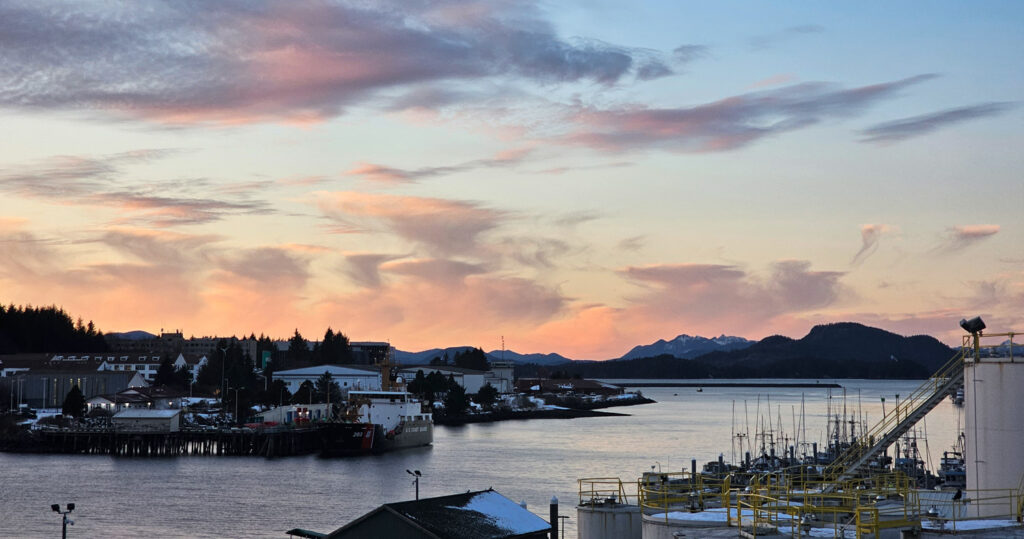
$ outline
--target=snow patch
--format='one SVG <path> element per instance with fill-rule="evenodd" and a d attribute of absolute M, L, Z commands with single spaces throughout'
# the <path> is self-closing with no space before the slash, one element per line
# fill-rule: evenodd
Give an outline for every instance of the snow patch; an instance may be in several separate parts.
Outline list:
<path fill-rule="evenodd" d="M 472 511 L 478 512 L 486 517 L 496 526 L 509 531 L 511 535 L 527 534 L 550 528 L 547 522 L 496 492 L 483 492 L 475 496 L 464 506 L 448 506 L 449 509 Z"/>

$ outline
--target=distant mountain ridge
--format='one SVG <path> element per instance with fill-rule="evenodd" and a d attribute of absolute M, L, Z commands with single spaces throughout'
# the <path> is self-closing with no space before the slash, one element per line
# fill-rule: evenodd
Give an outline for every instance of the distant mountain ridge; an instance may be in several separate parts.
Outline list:
<path fill-rule="evenodd" d="M 504 360 L 522 364 L 527 363 L 533 363 L 539 365 L 553 365 L 572 362 L 573 360 L 555 353 L 543 354 L 538 353 L 528 354 L 522 354 L 509 350 L 493 350 L 485 354 L 489 361 L 499 361 Z M 395 362 L 404 365 L 417 365 L 428 364 L 433 358 L 448 356 L 449 360 L 453 359 L 456 353 L 463 352 L 475 348 L 470 346 L 457 346 L 459 347 L 435 348 L 417 352 L 395 350 Z"/>
<path fill-rule="evenodd" d="M 931 336 L 921 335 L 906 337 L 883 330 L 851 322 L 843 322 L 815 326 L 805 337 L 798 340 L 778 335 L 768 337 L 741 350 L 714 352 L 701 356 L 701 360 L 723 365 L 743 365 L 794 361 L 881 364 L 886 368 L 891 367 L 890 363 L 914 362 L 931 374 L 954 356 L 954 350 Z"/>
<path fill-rule="evenodd" d="M 682 334 L 669 341 L 661 339 L 649 345 L 640 345 L 633 348 L 619 359 L 624 360 L 667 355 L 682 359 L 692 359 L 714 351 L 725 351 L 738 350 L 752 346 L 755 342 L 741 337 L 721 335 L 710 339 L 700 336 L 693 336 Z"/>

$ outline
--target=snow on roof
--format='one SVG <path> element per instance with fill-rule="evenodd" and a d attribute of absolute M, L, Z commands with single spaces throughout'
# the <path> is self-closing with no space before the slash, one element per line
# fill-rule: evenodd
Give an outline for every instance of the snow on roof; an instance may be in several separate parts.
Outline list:
<path fill-rule="evenodd" d="M 114 415 L 113 419 L 168 419 L 180 414 L 181 410 L 177 409 L 126 409 Z"/>
<path fill-rule="evenodd" d="M 471 498 L 467 504 L 461 507 L 448 507 L 452 509 L 459 509 L 478 512 L 494 522 L 498 526 L 507 530 L 513 534 L 524 534 L 551 528 L 549 523 L 498 493 L 493 491 L 485 491 Z"/>
<path fill-rule="evenodd" d="M 513 501 L 492 490 L 389 504 L 387 506 L 420 525 L 443 537 L 454 539 L 468 538 L 498 538 L 513 537 L 550 530 L 550 524 Z"/>

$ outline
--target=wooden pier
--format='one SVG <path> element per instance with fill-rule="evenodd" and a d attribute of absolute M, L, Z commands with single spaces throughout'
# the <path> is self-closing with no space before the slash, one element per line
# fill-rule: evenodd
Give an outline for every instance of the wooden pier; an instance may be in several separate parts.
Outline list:
<path fill-rule="evenodd" d="M 319 453 L 321 449 L 321 436 L 316 428 L 282 430 L 260 429 L 227 429 L 206 431 L 190 430 L 174 432 L 128 432 L 120 430 L 103 429 L 85 430 L 60 429 L 46 430 L 35 433 L 35 443 L 21 449 L 32 452 L 152 457 L 197 455 L 210 456 L 253 456 L 276 457 Z"/>

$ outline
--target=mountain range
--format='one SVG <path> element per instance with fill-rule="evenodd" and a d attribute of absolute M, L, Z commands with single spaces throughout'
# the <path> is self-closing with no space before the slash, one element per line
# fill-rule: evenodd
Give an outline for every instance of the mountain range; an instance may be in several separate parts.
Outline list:
<path fill-rule="evenodd" d="M 699 336 L 691 336 L 682 334 L 669 341 L 659 340 L 649 345 L 639 345 L 633 348 L 626 354 L 619 359 L 624 360 L 667 355 L 683 359 L 691 359 L 715 351 L 726 351 L 737 350 L 749 347 L 756 342 L 740 337 L 722 335 L 714 338 L 707 338 Z"/>

